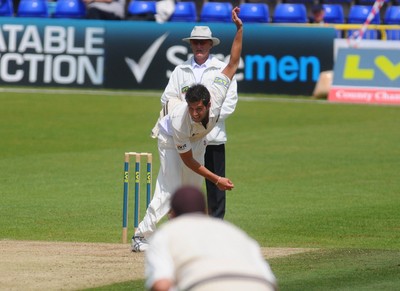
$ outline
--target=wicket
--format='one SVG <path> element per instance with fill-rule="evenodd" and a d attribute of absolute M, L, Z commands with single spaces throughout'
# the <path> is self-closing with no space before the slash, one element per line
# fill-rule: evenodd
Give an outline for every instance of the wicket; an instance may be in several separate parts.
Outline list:
<path fill-rule="evenodd" d="M 135 155 L 135 179 L 134 202 L 134 213 L 133 217 L 134 225 L 135 232 L 139 224 L 140 206 L 140 181 L 141 183 L 140 176 L 141 157 L 146 155 L 147 159 L 146 180 L 146 210 L 151 201 L 152 185 L 152 153 L 125 152 L 124 169 L 124 178 L 123 197 L 122 232 L 122 242 L 127 244 L 128 226 L 128 215 L 129 209 L 128 205 L 129 195 L 129 171 L 130 157 Z"/>

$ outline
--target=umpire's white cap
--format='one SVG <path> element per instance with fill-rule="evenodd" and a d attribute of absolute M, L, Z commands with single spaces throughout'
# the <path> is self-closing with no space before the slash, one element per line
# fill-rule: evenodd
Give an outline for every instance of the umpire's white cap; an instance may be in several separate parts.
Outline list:
<path fill-rule="evenodd" d="M 190 37 L 184 38 L 182 40 L 190 44 L 190 40 L 195 39 L 200 40 L 207 39 L 212 40 L 214 46 L 218 45 L 220 42 L 220 40 L 218 38 L 214 37 L 212 37 L 212 33 L 209 27 L 207 26 L 195 26 L 192 31 Z"/>

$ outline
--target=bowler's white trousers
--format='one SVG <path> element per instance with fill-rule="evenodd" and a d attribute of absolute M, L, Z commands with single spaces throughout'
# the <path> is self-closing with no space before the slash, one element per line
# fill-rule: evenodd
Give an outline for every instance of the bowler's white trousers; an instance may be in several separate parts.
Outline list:
<path fill-rule="evenodd" d="M 160 130 L 158 137 L 158 149 L 160 157 L 160 169 L 157 178 L 154 194 L 145 215 L 144 219 L 141 221 L 135 234 L 147 238 L 156 230 L 156 225 L 170 210 L 170 199 L 172 194 L 180 187 L 184 185 L 191 185 L 201 188 L 204 178 L 187 167 L 183 162 L 176 148 L 172 137 Z M 206 139 L 204 138 L 197 141 L 191 142 L 193 158 L 201 164 L 204 165 L 204 157 L 206 146 Z"/>

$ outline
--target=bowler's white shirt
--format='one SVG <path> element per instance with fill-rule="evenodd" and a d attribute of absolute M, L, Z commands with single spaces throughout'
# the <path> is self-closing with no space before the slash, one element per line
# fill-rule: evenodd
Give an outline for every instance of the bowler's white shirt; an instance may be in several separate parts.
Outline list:
<path fill-rule="evenodd" d="M 205 127 L 201 122 L 194 122 L 189 113 L 188 105 L 186 101 L 179 102 L 168 115 L 162 118 L 159 124 L 161 132 L 162 131 L 173 137 L 176 148 L 179 153 L 184 153 L 192 149 L 191 143 L 202 139 L 214 128 L 218 121 L 220 115 L 222 104 L 224 101 L 226 93 L 229 87 L 230 81 L 228 77 L 221 73 L 217 73 L 213 83 L 209 88 L 211 96 L 211 105 L 209 111 L 209 120 Z"/>
<path fill-rule="evenodd" d="M 161 102 L 164 106 L 169 99 L 178 98 L 185 102 L 185 95 L 188 88 L 197 83 L 201 83 L 209 89 L 217 73 L 222 71 L 227 64 L 211 55 L 205 64 L 205 68 L 195 68 L 194 58 L 192 57 L 175 68 L 170 77 L 169 81 L 161 98 Z M 216 145 L 225 143 L 227 140 L 227 136 L 225 128 L 225 119 L 229 117 L 234 111 L 238 100 L 237 89 L 237 82 L 235 78 L 233 78 L 228 89 L 225 100 L 222 106 L 219 120 L 214 128 L 207 136 L 208 144 Z"/>

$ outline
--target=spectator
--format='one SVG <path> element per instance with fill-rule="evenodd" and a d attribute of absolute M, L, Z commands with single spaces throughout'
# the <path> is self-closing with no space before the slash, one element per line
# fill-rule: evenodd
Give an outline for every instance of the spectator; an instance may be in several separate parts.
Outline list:
<path fill-rule="evenodd" d="M 87 19 L 110 20 L 121 20 L 125 19 L 126 1 L 124 0 L 83 0 L 85 3 L 87 8 L 86 17 Z"/>
<path fill-rule="evenodd" d="M 168 21 L 174 12 L 175 8 L 175 0 L 157 0 L 155 4 L 155 11 L 152 10 L 137 14 L 130 14 L 128 9 L 128 19 L 131 20 L 154 21 L 158 22 L 159 23 L 163 23 Z M 132 1 L 136 1 L 134 0 L 129 0 Z M 128 7 L 129 9 L 129 4 Z"/>
<path fill-rule="evenodd" d="M 241 9 L 235 7 L 232 11 L 232 19 L 236 26 L 237 31 L 232 46 L 230 60 L 224 69 L 216 74 L 212 84 L 208 88 L 200 84 L 188 84 L 186 88 L 185 102 L 178 98 L 171 98 L 161 111 L 158 126 L 158 146 L 160 158 L 160 168 L 152 201 L 150 203 L 143 220 L 139 225 L 132 239 L 132 251 L 146 251 L 148 246 L 147 239 L 155 230 L 158 221 L 170 211 L 170 198 L 173 192 L 183 185 L 189 184 L 200 188 L 204 178 L 212 181 L 222 190 L 230 190 L 234 188 L 233 184 L 228 178 L 216 175 L 203 166 L 206 143 L 206 136 L 214 127 L 218 120 L 223 102 L 226 96 L 230 83 L 238 68 L 242 46 L 243 23 L 237 15 Z"/>
<path fill-rule="evenodd" d="M 13 0 L 12 3 L 13 3 L 14 15 L 17 15 L 19 4 L 21 0 Z"/>
<path fill-rule="evenodd" d="M 185 186 L 178 189 L 171 198 L 171 204 L 170 221 L 166 222 L 150 239 L 149 247 L 146 253 L 145 262 L 146 288 L 153 291 L 172 290 L 213 290 L 223 291 L 238 290 L 252 291 L 277 290 L 276 278 L 262 255 L 258 243 L 248 236 L 245 232 L 228 222 L 205 215 L 205 200 L 203 194 L 197 187 Z"/>
<path fill-rule="evenodd" d="M 195 26 L 191 32 L 191 36 L 182 40 L 189 43 L 193 53 L 192 57 L 182 64 L 177 66 L 172 73 L 167 86 L 160 100 L 164 106 L 171 98 L 179 98 L 184 100 L 185 96 L 185 87 L 195 83 L 201 83 L 207 87 L 213 82 L 216 73 L 220 72 L 227 64 L 219 60 L 211 53 L 211 49 L 220 43 L 219 39 L 212 36 L 212 32 L 208 26 Z M 205 167 L 219 176 L 225 176 L 225 144 L 227 140 L 227 136 L 225 128 L 225 120 L 234 112 L 238 100 L 236 79 L 233 79 L 229 87 L 227 95 L 222 107 L 219 119 L 215 127 L 207 136 L 207 146 L 205 156 Z M 211 180 L 206 180 L 207 196 L 207 202 L 210 215 L 223 219 L 225 214 L 226 202 L 226 194 L 225 190 L 220 190 Z"/>
<path fill-rule="evenodd" d="M 173 0 L 158 0 L 156 4 L 156 10 L 155 19 L 158 23 L 162 23 L 168 21 L 173 13 L 175 9 L 175 1 Z"/>
<path fill-rule="evenodd" d="M 324 24 L 324 21 L 325 11 L 322 5 L 318 4 L 312 7 L 312 15 L 310 18 L 310 23 L 319 24 Z"/>

